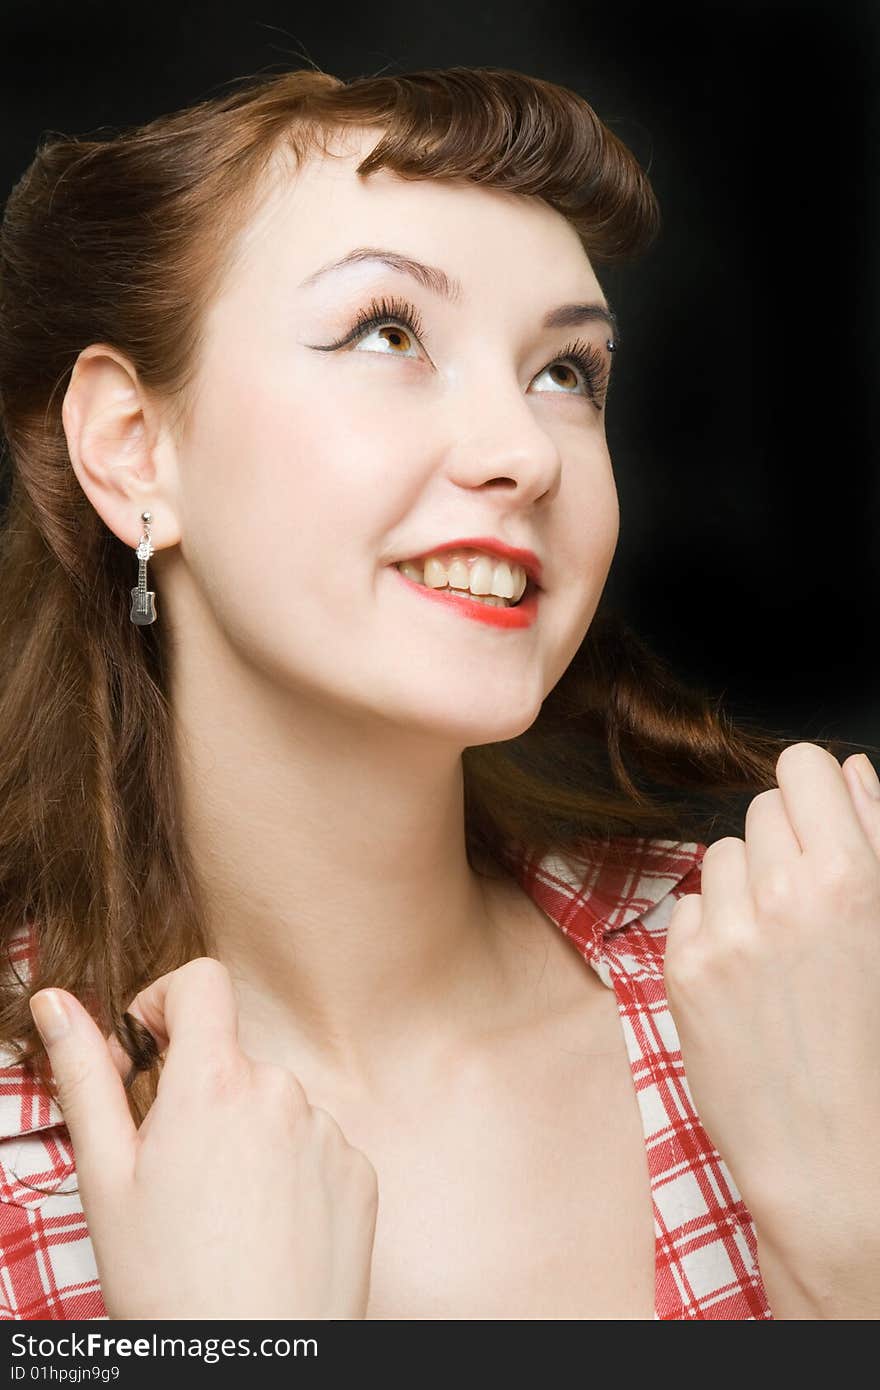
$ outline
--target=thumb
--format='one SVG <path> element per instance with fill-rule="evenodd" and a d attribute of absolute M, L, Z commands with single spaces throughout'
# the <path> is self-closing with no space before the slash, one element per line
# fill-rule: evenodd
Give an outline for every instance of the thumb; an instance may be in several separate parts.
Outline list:
<path fill-rule="evenodd" d="M 131 1171 L 137 1130 L 130 1112 L 123 1082 L 103 1034 L 82 1004 L 68 991 L 52 988 L 38 991 L 29 999 L 31 1013 L 46 1047 L 58 1091 L 58 1099 L 74 1148 L 78 1178 L 87 1192 L 123 1181 Z"/>

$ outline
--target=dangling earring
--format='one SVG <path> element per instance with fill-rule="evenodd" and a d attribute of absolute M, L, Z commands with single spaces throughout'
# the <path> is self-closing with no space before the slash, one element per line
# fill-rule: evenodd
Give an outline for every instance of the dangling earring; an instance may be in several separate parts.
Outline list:
<path fill-rule="evenodd" d="M 154 551 L 150 536 L 150 527 L 152 516 L 148 510 L 141 514 L 144 525 L 144 533 L 136 549 L 139 565 L 137 586 L 131 589 L 132 603 L 130 613 L 130 620 L 137 625 L 145 625 L 153 623 L 156 619 L 155 592 L 146 590 L 146 568 L 148 559 L 153 555 Z"/>

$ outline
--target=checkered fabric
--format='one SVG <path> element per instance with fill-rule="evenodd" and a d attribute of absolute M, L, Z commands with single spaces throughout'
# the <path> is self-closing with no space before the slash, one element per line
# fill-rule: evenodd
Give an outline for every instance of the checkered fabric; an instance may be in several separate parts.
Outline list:
<path fill-rule="evenodd" d="M 665 995 L 662 961 L 667 927 L 677 897 L 700 891 L 700 868 L 706 845 L 629 836 L 624 843 L 625 863 L 610 855 L 605 842 L 589 842 L 563 854 L 533 855 L 525 848 L 508 847 L 507 864 L 522 888 L 575 945 L 605 985 L 615 991 L 645 1138 L 655 1221 L 655 1319 L 772 1319 L 758 1266 L 756 1228 L 727 1167 L 700 1123 L 684 1071 L 677 1032 Z M 106 1319 L 91 1241 L 78 1195 L 73 1148 L 58 1105 L 0 1049 L 0 1318 L 21 1320 Z M 9 953 L 19 975 L 29 978 L 37 934 L 25 926 L 14 936 Z M 48 1189 L 48 1193 L 31 1192 L 26 1183 Z"/>

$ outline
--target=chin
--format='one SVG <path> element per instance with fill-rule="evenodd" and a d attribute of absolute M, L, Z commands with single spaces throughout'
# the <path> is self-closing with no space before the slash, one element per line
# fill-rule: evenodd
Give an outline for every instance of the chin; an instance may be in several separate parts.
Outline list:
<path fill-rule="evenodd" d="M 481 720 L 471 719 L 460 728 L 460 741 L 463 746 L 478 746 L 510 740 L 518 737 L 529 729 L 537 719 L 541 707 L 540 703 L 536 706 L 532 705 L 526 710 L 512 710 L 505 716 L 503 712 L 496 710 L 491 716 Z"/>

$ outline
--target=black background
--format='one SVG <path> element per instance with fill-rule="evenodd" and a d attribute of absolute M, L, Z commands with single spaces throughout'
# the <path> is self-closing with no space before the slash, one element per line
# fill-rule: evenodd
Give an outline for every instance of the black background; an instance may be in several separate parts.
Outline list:
<path fill-rule="evenodd" d="M 608 406 L 608 433 L 621 505 L 621 535 L 607 596 L 680 673 L 724 694 L 728 710 L 793 737 L 838 736 L 880 746 L 880 699 L 876 692 L 878 477 L 875 416 L 878 377 L 880 6 L 854 3 L 657 3 L 457 4 L 422 8 L 396 3 L 352 9 L 296 3 L 151 6 L 6 2 L 0 5 L 1 198 L 26 167 L 44 130 L 84 135 L 139 122 L 217 93 L 233 78 L 315 64 L 340 77 L 458 64 L 511 67 L 580 91 L 648 169 L 665 218 L 660 240 L 641 262 L 596 272 L 622 323 L 622 344 Z"/>

